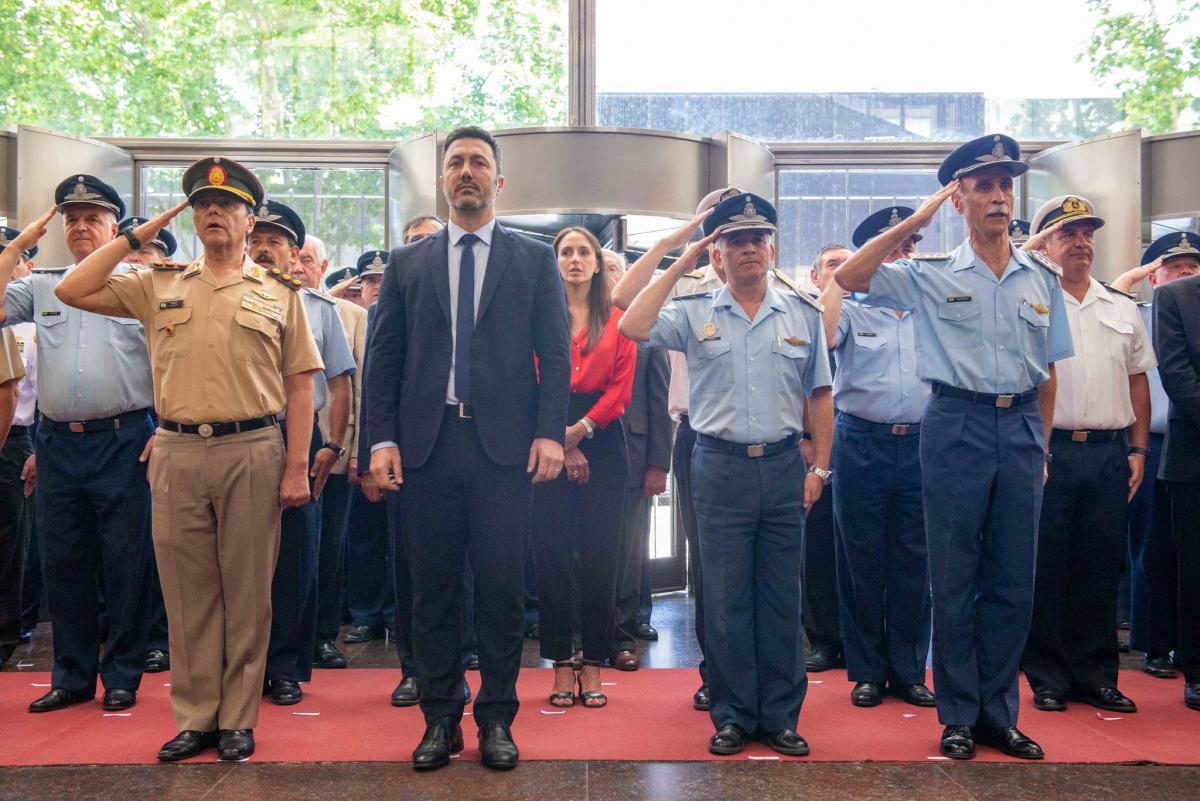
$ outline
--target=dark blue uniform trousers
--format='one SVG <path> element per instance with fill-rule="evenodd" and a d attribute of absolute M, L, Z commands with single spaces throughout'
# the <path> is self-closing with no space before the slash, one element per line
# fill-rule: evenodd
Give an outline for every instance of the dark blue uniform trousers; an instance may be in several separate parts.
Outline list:
<path fill-rule="evenodd" d="M 321 510 L 319 502 L 311 500 L 301 506 L 284 509 L 281 515 L 280 546 L 272 582 L 272 620 L 267 659 L 266 679 L 308 682 L 311 678 L 317 618 L 317 589 Z M 309 458 L 309 465 L 321 444 L 320 434 L 314 422 Z M 281 423 L 281 433 L 286 444 L 287 436 L 285 424 Z"/>
<path fill-rule="evenodd" d="M 395 614 L 394 601 L 395 596 L 388 561 L 391 548 L 388 518 L 385 504 L 369 502 L 358 487 L 352 488 L 346 542 L 345 568 L 347 588 L 347 601 L 352 624 L 356 626 L 368 625 L 377 630 L 392 626 Z"/>
<path fill-rule="evenodd" d="M 1176 564 L 1170 519 L 1170 502 L 1165 481 L 1156 478 L 1163 447 L 1164 435 L 1151 433 L 1149 441 L 1150 454 L 1145 460 L 1144 479 L 1127 510 L 1128 542 L 1130 557 L 1130 647 L 1151 656 L 1165 657 L 1177 647 L 1177 591 Z"/>
<path fill-rule="evenodd" d="M 893 428 L 840 411 L 835 429 L 832 463 L 836 478 L 832 486 L 840 615 L 849 681 L 923 685 L 930 640 L 931 607 L 923 510 L 918 426 L 909 426 L 903 435 L 892 433 Z"/>
<path fill-rule="evenodd" d="M 147 412 L 125 414 L 118 430 L 78 433 L 56 430 L 54 424 L 44 421 L 38 430 L 35 449 L 38 471 L 36 506 L 42 563 L 54 640 L 53 686 L 86 696 L 95 694 L 97 672 L 106 689 L 137 689 L 140 685 L 149 631 L 149 592 L 152 549 L 150 534 L 150 494 L 145 465 L 138 459 L 154 428 Z M 104 604 L 109 623 L 102 659 L 99 623 L 100 603 L 97 576 L 103 584 Z"/>
<path fill-rule="evenodd" d="M 920 443 L 924 506 L 933 600 L 933 664 L 939 721 L 944 725 L 1007 727 L 1017 725 L 1019 664 L 1031 624 L 1038 528 L 1042 501 L 1045 438 L 1037 400 L 1002 408 L 938 396 L 936 390 L 922 420 Z"/>
<path fill-rule="evenodd" d="M 761 459 L 726 453 L 698 441 L 692 455 L 691 476 L 704 574 L 707 677 L 710 695 L 710 714 L 716 728 L 735 723 L 750 733 L 795 728 L 807 688 L 800 620 L 800 568 L 804 531 L 803 486 L 806 470 L 798 446 Z"/>
<path fill-rule="evenodd" d="M 343 597 L 346 534 L 348 526 L 349 501 L 351 490 L 355 488 L 348 482 L 346 474 L 331 474 L 322 493 L 318 574 L 317 626 L 316 637 L 317 642 L 336 641 L 341 624 Z"/>

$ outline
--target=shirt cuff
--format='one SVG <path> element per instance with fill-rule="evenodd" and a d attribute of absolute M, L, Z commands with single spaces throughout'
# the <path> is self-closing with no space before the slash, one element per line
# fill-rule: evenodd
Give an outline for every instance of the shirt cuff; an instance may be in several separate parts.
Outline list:
<path fill-rule="evenodd" d="M 382 441 L 384 442 L 377 443 L 371 446 L 371 451 L 372 453 L 383 448 L 398 448 L 398 444 L 393 441 Z"/>

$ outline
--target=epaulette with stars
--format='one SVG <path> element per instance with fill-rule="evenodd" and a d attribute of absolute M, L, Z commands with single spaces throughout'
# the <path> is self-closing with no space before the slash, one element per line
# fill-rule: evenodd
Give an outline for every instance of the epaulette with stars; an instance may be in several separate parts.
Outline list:
<path fill-rule="evenodd" d="M 1062 271 L 1059 266 L 1038 251 L 1031 250 L 1026 252 L 1029 257 L 1037 264 L 1058 277 L 1062 277 Z"/>
<path fill-rule="evenodd" d="M 181 271 L 186 269 L 189 265 L 185 263 L 179 263 L 169 259 L 154 260 L 150 265 L 153 270 L 172 271 Z"/>
<path fill-rule="evenodd" d="M 1140 300 L 1138 296 L 1119 290 L 1103 282 L 1100 282 L 1103 287 L 1111 293 L 1125 297 L 1136 302 Z"/>
<path fill-rule="evenodd" d="M 336 305 L 336 300 L 331 296 L 321 291 L 311 288 L 305 288 L 304 291 L 305 292 L 332 305 Z"/>
<path fill-rule="evenodd" d="M 302 286 L 300 279 L 294 278 L 290 273 L 286 273 L 277 268 L 271 268 L 268 273 L 286 286 L 294 291 L 298 291 Z"/>

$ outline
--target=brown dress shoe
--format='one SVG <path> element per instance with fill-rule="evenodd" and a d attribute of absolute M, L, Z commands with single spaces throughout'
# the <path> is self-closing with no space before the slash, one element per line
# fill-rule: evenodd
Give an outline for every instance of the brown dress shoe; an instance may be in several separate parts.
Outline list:
<path fill-rule="evenodd" d="M 630 672 L 637 671 L 640 666 L 640 660 L 636 653 L 630 650 L 622 650 L 617 652 L 612 658 L 612 666 L 617 670 Z"/>

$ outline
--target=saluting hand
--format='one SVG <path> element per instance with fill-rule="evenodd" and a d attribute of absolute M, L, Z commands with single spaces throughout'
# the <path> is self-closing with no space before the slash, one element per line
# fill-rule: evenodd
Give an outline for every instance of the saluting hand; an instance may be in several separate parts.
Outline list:
<path fill-rule="evenodd" d="M 711 243 L 719 236 L 719 232 L 715 232 L 692 244 L 669 269 L 674 271 L 679 274 L 691 270 L 707 247 Z"/>
<path fill-rule="evenodd" d="M 133 230 L 133 234 L 140 242 L 145 243 L 152 241 L 158 234 L 172 219 L 189 206 L 189 201 L 185 200 L 176 206 L 155 216 Z"/>
<path fill-rule="evenodd" d="M 1031 235 L 1021 246 L 1021 250 L 1028 252 L 1040 251 L 1052 234 L 1055 229 L 1049 228 Z"/>
<path fill-rule="evenodd" d="M 686 246 L 707 217 L 711 214 L 712 209 L 709 209 L 695 216 L 689 221 L 675 231 L 664 238 L 665 242 L 669 245 L 669 250 L 675 250 Z"/>
<path fill-rule="evenodd" d="M 8 246 L 13 248 L 18 253 L 32 249 L 46 233 L 49 222 L 57 212 L 57 206 L 52 206 L 48 211 L 25 227 L 21 232 Z"/>
<path fill-rule="evenodd" d="M 915 231 L 927 226 L 931 223 L 935 214 L 945 201 L 958 190 L 960 182 L 957 178 L 926 199 L 911 217 L 905 221 L 916 225 Z"/>

